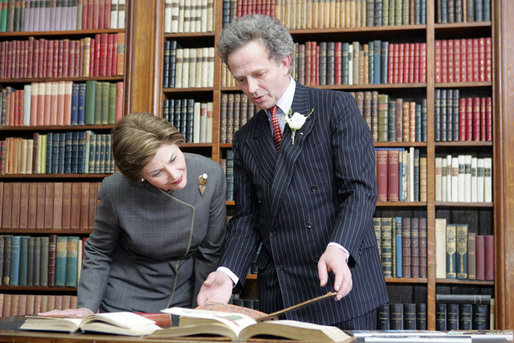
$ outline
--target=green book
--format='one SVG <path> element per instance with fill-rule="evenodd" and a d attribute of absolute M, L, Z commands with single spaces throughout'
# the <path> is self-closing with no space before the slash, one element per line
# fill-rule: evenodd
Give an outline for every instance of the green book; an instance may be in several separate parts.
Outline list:
<path fill-rule="evenodd" d="M 66 283 L 67 259 L 67 236 L 57 236 L 56 248 L 55 271 L 55 287 L 64 287 Z"/>
<path fill-rule="evenodd" d="M 100 92 L 101 96 L 101 125 L 105 125 L 109 124 L 109 99 L 110 87 L 110 83 L 106 82 L 101 82 Z"/>
<path fill-rule="evenodd" d="M 109 102 L 108 111 L 108 119 L 107 124 L 115 124 L 116 120 L 117 100 L 117 84 L 115 83 L 109 83 L 109 99 L 108 104 Z"/>
<path fill-rule="evenodd" d="M 97 125 L 101 125 L 102 123 L 102 119 L 103 115 L 102 112 L 103 98 L 102 93 L 104 83 L 102 82 L 97 82 L 97 84 L 95 90 L 94 114 L 94 124 Z"/>
<path fill-rule="evenodd" d="M 97 87 L 97 81 L 93 80 L 86 81 L 85 112 L 85 125 L 91 125 L 95 124 L 95 110 Z"/>
<path fill-rule="evenodd" d="M 78 257 L 79 237 L 75 236 L 67 236 L 67 245 L 66 266 L 66 270 L 65 287 L 76 287 L 77 285 L 78 261 Z"/>
<path fill-rule="evenodd" d="M 43 287 L 49 286 L 48 285 L 48 270 L 49 264 L 48 266 L 49 258 L 49 237 L 47 236 L 42 236 L 41 238 L 40 261 L 39 270 L 40 268 L 40 281 L 39 285 Z"/>
<path fill-rule="evenodd" d="M 21 240 L 21 236 L 12 236 L 11 245 L 11 258 L 10 281 L 10 286 L 19 286 L 19 272 L 20 256 Z"/>
<path fill-rule="evenodd" d="M 8 0 L 1 0 L 0 5 L 0 32 L 6 32 L 7 26 L 7 6 Z"/>

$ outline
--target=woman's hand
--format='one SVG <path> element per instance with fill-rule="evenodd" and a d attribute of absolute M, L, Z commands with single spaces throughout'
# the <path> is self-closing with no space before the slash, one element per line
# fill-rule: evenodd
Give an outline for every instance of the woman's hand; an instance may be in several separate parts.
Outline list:
<path fill-rule="evenodd" d="M 87 308 L 81 308 L 77 309 L 72 309 L 58 310 L 56 309 L 51 311 L 38 313 L 39 316 L 56 317 L 74 317 L 81 318 L 90 315 L 94 314 L 94 312 Z"/>

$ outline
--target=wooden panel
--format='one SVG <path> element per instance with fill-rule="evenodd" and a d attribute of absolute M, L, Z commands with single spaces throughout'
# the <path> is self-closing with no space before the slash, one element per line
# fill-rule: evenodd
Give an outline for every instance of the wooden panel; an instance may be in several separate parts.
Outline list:
<path fill-rule="evenodd" d="M 496 159 L 495 164 L 495 203 L 504 206 L 497 206 L 496 236 L 496 274 L 497 324 L 498 328 L 514 328 L 514 292 L 508 288 L 514 285 L 514 254 L 512 248 L 514 244 L 514 195 L 514 66 L 514 32 L 511 19 L 514 18 L 514 1 L 508 0 L 500 0 L 496 9 L 497 50 L 494 58 L 498 76 L 495 81 L 496 103 L 496 131 L 495 136 L 497 140 L 495 146 Z"/>

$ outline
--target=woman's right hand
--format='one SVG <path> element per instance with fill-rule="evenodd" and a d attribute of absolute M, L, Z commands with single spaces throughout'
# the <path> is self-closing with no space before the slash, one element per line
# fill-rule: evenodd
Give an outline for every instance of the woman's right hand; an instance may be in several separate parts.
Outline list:
<path fill-rule="evenodd" d="M 73 309 L 57 310 L 57 309 L 45 312 L 38 313 L 37 315 L 41 316 L 52 317 L 74 317 L 81 318 L 90 315 L 95 314 L 90 309 L 86 308 L 80 308 L 78 309 Z"/>

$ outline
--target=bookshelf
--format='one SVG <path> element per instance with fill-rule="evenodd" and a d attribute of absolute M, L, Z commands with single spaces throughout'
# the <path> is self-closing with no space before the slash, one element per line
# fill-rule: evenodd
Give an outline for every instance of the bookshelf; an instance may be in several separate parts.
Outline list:
<path fill-rule="evenodd" d="M 102 179 L 113 172 L 114 168 L 110 154 L 109 134 L 117 117 L 123 116 L 125 104 L 125 88 L 126 14 L 128 10 L 124 0 L 114 2 L 102 0 L 94 3 L 52 3 L 50 7 L 3 8 L 0 18 L 1 69 L 0 86 L 2 93 L 2 120 L 0 128 L 0 140 L 2 144 L 2 171 L 0 177 L 2 193 L 2 217 L 0 230 L 2 253 L 2 283 L 0 290 L 2 301 L 2 315 L 24 314 L 58 307 L 67 308 L 76 305 L 76 288 L 81 260 L 81 246 L 93 227 L 97 201 L 96 196 Z M 6 268 L 6 257 L 15 247 L 14 243 L 7 248 L 6 238 L 20 237 L 18 273 Z"/>

